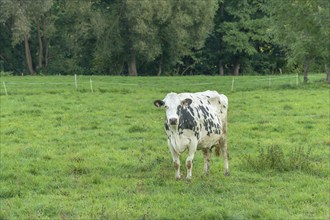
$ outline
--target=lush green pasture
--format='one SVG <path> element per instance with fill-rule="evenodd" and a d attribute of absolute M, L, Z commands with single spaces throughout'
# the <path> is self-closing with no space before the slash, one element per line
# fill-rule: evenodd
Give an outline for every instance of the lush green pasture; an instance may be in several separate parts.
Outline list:
<path fill-rule="evenodd" d="M 294 76 L 264 77 L 239 77 L 234 79 L 230 77 L 137 77 L 79 77 L 76 90 L 73 76 L 39 77 L 1 77 L 1 168 L 0 179 L 1 219 L 258 219 L 329 219 L 329 149 L 330 145 L 329 130 L 329 86 L 322 81 L 325 75 L 312 75 L 310 84 L 302 85 Z M 227 95 L 229 99 L 228 137 L 231 177 L 223 177 L 223 158 L 212 157 L 211 174 L 203 177 L 203 160 L 201 152 L 197 152 L 194 162 L 192 182 L 174 180 L 174 169 L 163 128 L 164 112 L 152 106 L 155 99 L 161 99 L 169 92 L 194 92 L 204 90 L 216 90 Z M 93 93 L 91 89 L 90 78 L 92 82 Z M 180 159 L 185 160 L 186 153 Z"/>

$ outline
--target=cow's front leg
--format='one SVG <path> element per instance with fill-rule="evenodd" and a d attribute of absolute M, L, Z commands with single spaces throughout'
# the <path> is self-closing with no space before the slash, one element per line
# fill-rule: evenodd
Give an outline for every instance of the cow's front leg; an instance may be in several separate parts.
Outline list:
<path fill-rule="evenodd" d="M 227 146 L 227 142 L 225 137 L 224 137 L 220 139 L 220 144 L 223 157 L 224 161 L 224 174 L 225 176 L 229 176 L 230 175 L 229 168 L 228 155 Z"/>
<path fill-rule="evenodd" d="M 174 165 L 176 172 L 175 176 L 176 180 L 180 180 L 181 179 L 180 168 L 180 160 L 178 157 L 177 159 L 173 159 L 174 163 Z"/>
<path fill-rule="evenodd" d="M 181 178 L 180 169 L 180 160 L 179 155 L 173 148 L 169 143 L 169 148 L 171 152 L 173 160 L 173 162 L 176 172 L 175 171 L 175 176 L 176 180 L 179 180 Z"/>
<path fill-rule="evenodd" d="M 211 154 L 210 149 L 203 149 L 204 161 L 204 174 L 207 175 L 209 174 L 210 166 L 210 162 Z"/>
<path fill-rule="evenodd" d="M 193 162 L 194 156 L 197 148 L 197 144 L 194 144 L 189 147 L 189 149 L 188 156 L 186 160 L 186 166 L 187 174 L 186 178 L 187 180 L 191 180 L 192 176 L 192 172 Z"/>

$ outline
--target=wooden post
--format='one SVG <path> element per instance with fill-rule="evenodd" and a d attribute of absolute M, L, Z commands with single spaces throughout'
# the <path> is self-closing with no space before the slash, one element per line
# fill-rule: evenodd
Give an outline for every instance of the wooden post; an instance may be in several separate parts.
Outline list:
<path fill-rule="evenodd" d="M 77 84 L 77 75 L 75 73 L 74 77 L 75 81 L 75 87 L 77 90 L 78 85 Z"/>
<path fill-rule="evenodd" d="M 91 91 L 93 94 L 93 89 L 92 80 L 90 77 L 90 85 Z"/>
<path fill-rule="evenodd" d="M 4 89 L 5 91 L 5 95 L 8 96 L 6 85 L 4 81 L 3 82 Z"/>
<path fill-rule="evenodd" d="M 296 77 L 296 86 L 300 85 L 299 84 L 299 74 L 297 72 Z"/>
<path fill-rule="evenodd" d="M 234 76 L 232 80 L 231 91 L 235 90 L 234 89 Z"/>

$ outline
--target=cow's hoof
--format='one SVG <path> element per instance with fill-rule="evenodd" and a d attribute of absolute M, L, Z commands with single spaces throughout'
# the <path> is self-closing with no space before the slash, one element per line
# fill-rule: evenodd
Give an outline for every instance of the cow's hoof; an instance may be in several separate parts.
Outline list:
<path fill-rule="evenodd" d="M 208 178 L 210 176 L 209 173 L 203 173 L 205 174 L 201 175 L 201 178 Z"/>
<path fill-rule="evenodd" d="M 230 173 L 228 171 L 223 174 L 226 176 L 230 176 Z"/>
<path fill-rule="evenodd" d="M 184 179 L 188 182 L 191 182 L 192 178 L 193 177 L 187 177 Z"/>

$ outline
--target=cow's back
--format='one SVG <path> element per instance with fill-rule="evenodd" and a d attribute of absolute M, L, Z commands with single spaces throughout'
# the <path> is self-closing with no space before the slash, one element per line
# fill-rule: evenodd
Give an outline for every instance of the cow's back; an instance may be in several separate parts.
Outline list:
<path fill-rule="evenodd" d="M 227 118 L 228 100 L 227 96 L 226 96 L 215 91 L 208 91 L 210 90 L 203 92 L 195 93 L 197 97 L 200 97 L 205 100 L 206 103 L 211 105 L 215 109 L 216 109 L 218 115 L 222 123 L 225 123 Z"/>

